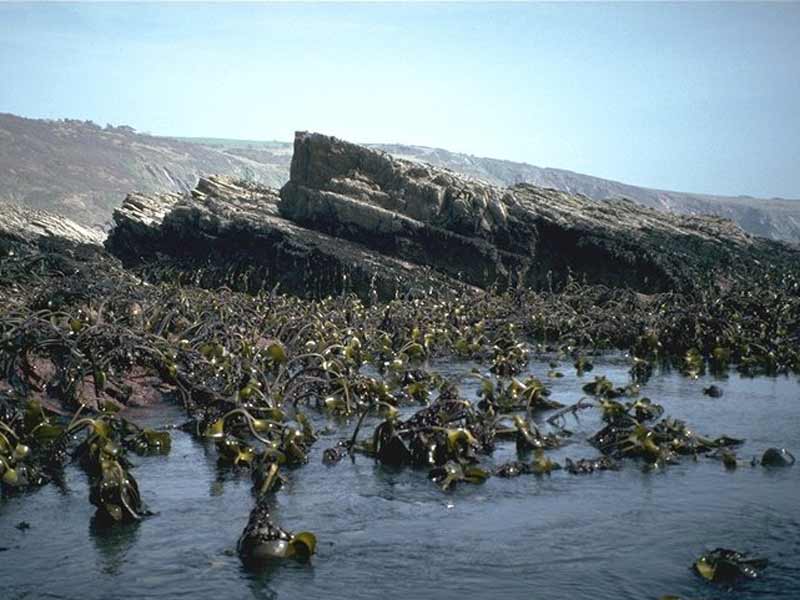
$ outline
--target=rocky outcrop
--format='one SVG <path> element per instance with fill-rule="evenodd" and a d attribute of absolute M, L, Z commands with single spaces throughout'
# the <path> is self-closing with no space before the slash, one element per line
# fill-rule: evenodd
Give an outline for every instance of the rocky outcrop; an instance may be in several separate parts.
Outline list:
<path fill-rule="evenodd" d="M 194 187 L 201 174 L 215 173 L 275 187 L 283 186 L 289 178 L 292 143 L 196 138 L 170 139 L 139 133 L 127 126 L 102 128 L 90 122 L 71 120 L 36 120 L 0 113 L 0 201 L 46 210 L 89 226 L 106 228 L 115 208 L 128 192 L 135 189 L 148 194 L 171 192 L 186 193 Z M 456 153 L 442 149 L 393 144 L 376 144 L 369 147 L 386 151 L 394 156 L 445 168 L 502 187 L 522 182 L 601 200 L 613 198 L 628 198 L 639 204 L 664 211 L 686 214 L 712 214 L 732 219 L 750 234 L 798 242 L 800 238 L 800 200 L 718 196 L 649 189 L 559 169 L 543 168 L 528 164 Z"/>
<path fill-rule="evenodd" d="M 647 293 L 685 289 L 750 277 L 770 266 L 800 266 L 800 252 L 787 245 L 749 236 L 731 222 L 720 218 L 668 215 L 624 201 L 601 202 L 527 184 L 503 188 L 420 163 L 393 158 L 386 153 L 318 134 L 298 133 L 289 181 L 280 191 L 219 176 L 202 179 L 191 194 L 130 194 L 114 215 L 115 224 L 105 246 L 126 264 L 181 277 L 191 273 L 192 282 L 208 286 L 223 285 L 252 290 L 279 284 L 282 290 L 313 297 L 353 290 L 365 296 L 387 298 L 414 288 L 472 286 L 486 289 L 511 287 L 558 288 L 571 278 L 612 286 L 623 286 Z"/>
<path fill-rule="evenodd" d="M 756 198 L 745 196 L 726 196 L 670 191 L 641 187 L 561 169 L 539 167 L 530 164 L 457 153 L 438 148 L 395 144 L 375 144 L 370 146 L 388 152 L 394 156 L 442 167 L 503 187 L 525 182 L 539 187 L 556 189 L 575 195 L 584 195 L 596 200 L 605 200 L 627 198 L 638 204 L 670 213 L 716 215 L 732 220 L 748 233 L 773 239 L 800 242 L 800 200 L 776 198 Z"/>
<path fill-rule="evenodd" d="M 604 202 L 525 184 L 502 188 L 421 163 L 394 158 L 384 153 L 321 134 L 297 133 L 289 181 L 281 190 L 280 214 L 303 226 L 345 239 L 356 240 L 378 252 L 427 266 L 480 287 L 524 284 L 535 287 L 560 284 L 570 275 L 595 283 L 628 286 L 646 292 L 689 288 L 701 281 L 722 283 L 731 277 L 744 276 L 768 263 L 797 260 L 798 252 L 783 244 L 751 237 L 729 221 L 715 217 L 669 215 L 622 200 Z"/>
<path fill-rule="evenodd" d="M 0 208 L 0 236 L 9 241 L 36 244 L 41 241 L 59 238 L 77 244 L 83 244 L 102 245 L 105 235 L 102 231 L 84 226 L 64 217 L 40 210 L 25 208 L 9 203 L 1 203 Z"/>
<path fill-rule="evenodd" d="M 281 290 L 300 295 L 317 297 L 352 290 L 368 297 L 391 298 L 416 286 L 456 285 L 434 271 L 412 263 L 371 251 L 361 245 L 301 227 L 278 215 L 278 191 L 224 177 L 201 178 L 196 190 L 186 196 L 130 194 L 114 215 L 115 224 L 106 243 L 107 249 L 129 266 L 142 266 L 146 268 L 166 268 L 192 274 L 196 283 L 208 286 L 227 285 L 250 291 L 278 286 Z"/>

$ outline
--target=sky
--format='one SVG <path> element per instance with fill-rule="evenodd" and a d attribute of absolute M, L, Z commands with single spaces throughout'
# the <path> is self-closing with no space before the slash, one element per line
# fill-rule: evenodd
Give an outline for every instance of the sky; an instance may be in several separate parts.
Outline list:
<path fill-rule="evenodd" d="M 353 141 L 415 144 L 571 170 L 649 187 L 716 194 L 800 198 L 800 3 L 734 4 L 649 3 L 454 4 L 300 4 L 0 4 L 0 111 L 36 118 L 75 118 L 133 127 L 153 134 L 291 141 L 295 130 L 320 131 Z"/>

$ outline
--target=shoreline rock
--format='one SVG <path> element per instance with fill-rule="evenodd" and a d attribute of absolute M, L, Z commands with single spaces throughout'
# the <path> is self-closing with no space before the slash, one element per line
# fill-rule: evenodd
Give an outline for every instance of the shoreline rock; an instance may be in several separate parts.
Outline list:
<path fill-rule="evenodd" d="M 248 291 L 279 286 L 280 290 L 297 295 L 317 297 L 351 291 L 383 299 L 390 299 L 414 286 L 427 285 L 457 285 L 433 271 L 396 258 L 375 253 L 360 245 L 303 228 L 279 216 L 277 205 L 279 199 L 277 190 L 235 181 L 229 178 L 212 176 L 201 180 L 190 196 L 130 194 L 114 215 L 116 225 L 109 234 L 105 247 L 127 266 L 168 266 L 197 278 L 195 282 L 207 288 L 223 285 Z M 147 209 L 142 208 L 148 198 L 151 203 Z"/>
<path fill-rule="evenodd" d="M 371 299 L 389 299 L 413 289 L 510 288 L 559 289 L 572 279 L 613 287 L 628 288 L 646 294 L 730 285 L 733 281 L 751 279 L 771 268 L 797 268 L 800 251 L 787 244 L 750 236 L 725 218 L 669 215 L 624 200 L 604 202 L 525 184 L 502 188 L 421 163 L 394 158 L 385 153 L 318 133 L 297 133 L 290 180 L 280 191 L 220 176 L 204 177 L 190 194 L 130 194 L 114 215 L 115 224 L 105 246 L 126 265 L 163 272 L 163 276 L 185 277 L 204 287 L 226 286 L 251 291 L 279 285 L 282 291 L 311 298 L 351 291 Z"/>
<path fill-rule="evenodd" d="M 593 283 L 629 287 L 648 293 L 691 288 L 714 268 L 717 283 L 753 268 L 758 269 L 762 260 L 779 260 L 799 254 L 786 244 L 751 237 L 730 221 L 715 217 L 669 215 L 622 200 L 601 202 L 527 184 L 501 188 L 421 163 L 394 158 L 382 152 L 316 133 L 297 132 L 289 182 L 281 190 L 280 214 L 298 224 L 336 236 L 359 241 L 372 249 L 431 267 L 482 288 L 522 285 L 538 288 L 564 283 L 570 275 Z"/>
<path fill-rule="evenodd" d="M 9 240 L 19 243 L 36 244 L 46 240 L 63 239 L 76 244 L 89 244 L 101 247 L 106 237 L 105 233 L 99 230 L 84 226 L 68 218 L 41 210 L 22 207 L 11 203 L 3 203 L 0 212 L 0 236 Z"/>

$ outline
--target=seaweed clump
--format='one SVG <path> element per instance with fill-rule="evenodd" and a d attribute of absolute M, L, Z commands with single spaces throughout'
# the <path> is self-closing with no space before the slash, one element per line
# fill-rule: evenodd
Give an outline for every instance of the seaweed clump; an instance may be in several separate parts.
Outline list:
<path fill-rule="evenodd" d="M 254 558 L 310 558 L 317 544 L 311 533 L 292 534 L 271 521 L 271 499 L 293 472 L 306 464 L 317 438 L 312 419 L 317 414 L 343 426 L 355 422 L 355 429 L 321 454 L 329 466 L 363 455 L 387 467 L 421 469 L 444 492 L 491 477 L 550 476 L 562 467 L 547 453 L 570 443 L 573 433 L 566 428 L 566 417 L 594 407 L 604 423 L 590 439 L 600 457 L 565 461 L 565 472 L 575 475 L 617 470 L 631 460 L 659 468 L 689 456 L 731 453 L 743 440 L 701 436 L 640 393 L 655 367 L 672 366 L 689 377 L 734 369 L 749 375 L 800 372 L 800 285 L 796 272 L 765 269 L 750 282 L 649 295 L 570 280 L 554 291 L 434 289 L 379 303 L 354 294 L 307 299 L 261 289 L 248 293 L 223 286 L 212 289 L 170 280 L 167 272 L 152 267 L 130 272 L 101 250 L 65 244 L 33 246 L 18 244 L 0 258 L 0 474 L 3 495 L 28 491 L 59 478 L 66 460 L 77 460 L 89 476 L 91 501 L 101 518 L 112 523 L 135 522 L 147 515 L 127 453 L 169 452 L 169 433 L 141 428 L 116 412 L 134 404 L 169 401 L 184 407 L 188 421 L 181 427 L 215 450 L 220 467 L 250 475 L 256 501 L 238 547 L 244 562 Z M 619 387 L 600 375 L 583 389 L 592 398 L 566 408 L 551 399 L 547 379 L 559 377 L 556 361 L 547 376 L 528 374 L 530 357 L 541 353 L 573 364 L 580 373 L 593 368 L 589 356 L 612 348 L 629 352 L 632 381 Z M 440 358 L 455 358 L 477 362 L 478 395 L 468 399 L 434 367 Z M 493 467 L 489 460 L 497 445 L 508 443 L 515 445 L 517 460 Z M 794 462 L 778 450 L 763 457 L 764 465 Z M 555 410 L 544 423 L 537 416 Z"/>

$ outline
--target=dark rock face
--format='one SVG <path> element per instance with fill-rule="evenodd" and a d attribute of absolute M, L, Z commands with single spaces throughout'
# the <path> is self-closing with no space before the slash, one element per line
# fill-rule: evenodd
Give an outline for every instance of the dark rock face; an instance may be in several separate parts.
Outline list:
<path fill-rule="evenodd" d="M 795 458 L 787 449 L 769 448 L 764 453 L 761 460 L 761 464 L 765 466 L 780 467 L 793 465 L 795 462 Z"/>
<path fill-rule="evenodd" d="M 290 180 L 281 190 L 280 214 L 290 220 L 328 234 L 357 241 L 379 252 L 424 265 L 480 287 L 522 284 L 537 287 L 562 283 L 569 274 L 593 283 L 629 286 L 645 292 L 690 288 L 702 279 L 721 281 L 759 267 L 761 261 L 784 260 L 797 255 L 789 246 L 750 237 L 729 221 L 720 218 L 668 215 L 624 201 L 600 202 L 526 184 L 500 188 L 420 163 L 392 158 L 387 154 L 319 134 L 297 133 Z"/>
<path fill-rule="evenodd" d="M 279 285 L 281 290 L 300 295 L 321 296 L 352 290 L 367 296 L 390 298 L 416 285 L 441 285 L 446 283 L 445 278 L 425 268 L 371 251 L 359 245 L 298 226 L 278 216 L 278 190 L 238 182 L 224 177 L 201 178 L 196 189 L 187 197 L 173 194 L 145 196 L 131 193 L 114 215 L 115 225 L 106 243 L 106 248 L 130 266 L 160 263 L 181 271 L 195 271 L 200 285 L 213 286 L 223 285 L 250 290 Z"/>
<path fill-rule="evenodd" d="M 197 273 L 201 286 L 227 285 L 251 290 L 279 284 L 282 290 L 315 297 L 352 289 L 365 296 L 387 298 L 415 287 L 513 287 L 558 288 L 571 277 L 610 286 L 625 286 L 647 293 L 676 290 L 752 277 L 768 265 L 798 264 L 799 252 L 786 244 L 750 237 L 731 222 L 718 218 L 668 215 L 624 201 L 600 202 L 526 184 L 502 188 L 423 164 L 394 158 L 382 152 L 318 134 L 297 133 L 290 181 L 279 191 L 222 177 L 203 178 L 191 194 L 130 195 L 114 214 L 115 225 L 105 246 L 125 263 Z"/>

